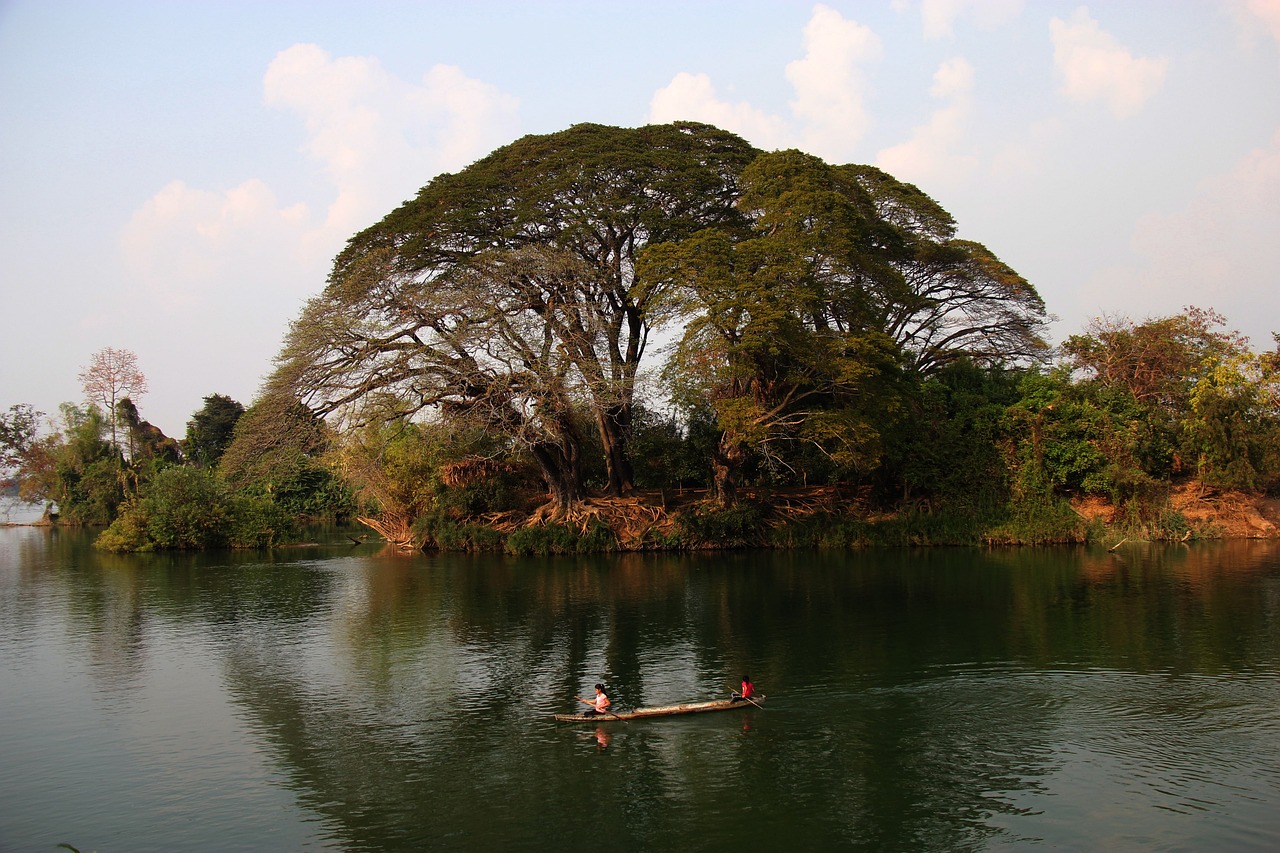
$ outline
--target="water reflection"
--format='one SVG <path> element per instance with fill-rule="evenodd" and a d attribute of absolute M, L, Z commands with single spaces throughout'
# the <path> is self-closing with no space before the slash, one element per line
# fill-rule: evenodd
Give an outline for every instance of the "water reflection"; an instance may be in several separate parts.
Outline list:
<path fill-rule="evenodd" d="M 193 809 L 223 786 L 241 785 L 235 806 L 262 809 L 261 824 L 280 814 L 277 784 L 292 797 L 305 847 L 362 850 L 541 846 L 549 838 L 581 837 L 628 849 L 721 849 L 748 841 L 759 846 L 947 850 L 1042 844 L 1071 847 L 1249 846 L 1280 841 L 1273 816 L 1280 801 L 1280 555 L 1273 543 L 1197 543 L 1193 546 L 1089 549 L 617 556 L 546 560 L 453 556 L 404 557 L 336 546 L 261 554 L 118 556 L 96 554 L 65 531 L 3 532 L 0 542 L 0 695 L 9 707 L 0 728 L 0 751 L 32 737 L 57 750 L 58 718 L 28 719 L 40 703 L 8 698 L 47 690 L 33 661 L 57 658 L 61 671 L 85 673 L 77 719 L 105 719 L 141 739 L 180 702 L 164 690 L 217 697 L 201 715 L 203 757 L 219 748 L 265 761 L 271 775 L 245 788 L 244 772 L 207 773 L 188 794 Z M 581 729 L 549 722 L 599 680 L 622 707 L 721 697 L 744 670 L 770 698 L 766 708 Z M 175 811 L 134 798 L 134 836 L 193 846 Z M 0 817 L 0 847 L 28 838 Z M 193 725 L 168 722 L 167 729 L 191 740 Z M 110 758 L 98 755 L 97 775 L 112 775 Z"/>

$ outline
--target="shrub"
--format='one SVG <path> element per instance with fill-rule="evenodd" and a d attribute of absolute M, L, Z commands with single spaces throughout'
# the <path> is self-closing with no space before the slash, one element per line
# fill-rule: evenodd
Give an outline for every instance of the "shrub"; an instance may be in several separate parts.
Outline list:
<path fill-rule="evenodd" d="M 764 544 L 769 539 L 764 508 L 754 503 L 744 502 L 723 509 L 699 507 L 689 512 L 680 513 L 676 519 L 683 539 L 692 544 L 711 544 L 726 547 L 750 547 Z"/>
<path fill-rule="evenodd" d="M 231 494 L 212 472 L 195 467 L 175 466 L 160 471 L 138 496 L 128 502 L 119 516 L 96 541 L 97 548 L 112 551 L 150 551 L 170 549 L 205 549 L 223 547 L 264 547 L 276 544 L 294 532 L 290 513 L 267 498 Z"/>
<path fill-rule="evenodd" d="M 616 539 L 606 524 L 596 520 L 583 532 L 571 525 L 554 522 L 520 528 L 507 536 L 505 546 L 507 552 L 514 555 L 530 555 L 594 553 L 616 550 Z"/>

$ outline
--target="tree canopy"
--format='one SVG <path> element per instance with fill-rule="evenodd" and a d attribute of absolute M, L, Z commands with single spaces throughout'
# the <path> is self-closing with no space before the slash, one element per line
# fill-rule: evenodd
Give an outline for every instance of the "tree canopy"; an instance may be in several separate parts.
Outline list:
<path fill-rule="evenodd" d="M 707 226 L 736 221 L 737 175 L 757 153 L 739 137 L 705 125 L 680 123 L 631 129 L 582 124 L 556 134 L 526 137 L 497 151 L 458 174 L 440 176 L 378 224 L 355 236 L 337 259 L 326 290 L 308 304 L 287 340 L 275 380 L 316 411 L 361 420 L 385 412 L 389 393 L 400 416 L 440 406 L 511 436 L 535 456 L 558 503 L 567 504 L 581 493 L 581 437 L 573 406 L 584 404 L 599 435 L 611 493 L 628 492 L 634 479 L 625 443 L 634 413 L 636 376 L 652 330 L 668 318 L 661 290 L 636 274 L 636 256 L 648 243 L 679 239 Z"/>
<path fill-rule="evenodd" d="M 834 166 L 796 151 L 761 153 L 733 134 L 705 125 L 684 122 L 629 129 L 580 124 L 559 133 L 524 137 L 457 173 L 440 176 L 374 226 L 354 236 L 336 260 L 325 290 L 308 303 L 286 340 L 269 387 L 349 425 L 418 417 L 443 419 L 500 434 L 539 465 L 554 503 L 564 509 L 584 494 L 584 447 L 602 455 L 607 492 L 624 495 L 635 485 L 629 443 L 637 406 L 637 378 L 653 331 L 669 324 L 684 330 L 672 364 L 675 390 L 712 404 L 719 428 L 724 490 L 747 452 L 764 452 L 779 439 L 808 442 L 842 464 L 874 464 L 882 413 L 893 406 L 884 389 L 903 372 L 921 378 L 960 358 L 984 365 L 1044 358 L 1044 307 L 1034 288 L 979 243 L 957 240 L 952 217 L 919 189 L 868 166 Z"/>
<path fill-rule="evenodd" d="M 203 398 L 203 405 L 187 423 L 184 450 L 188 459 L 204 467 L 211 467 L 216 464 L 232 441 L 236 424 L 245 412 L 244 406 L 226 395 L 212 394 Z"/>

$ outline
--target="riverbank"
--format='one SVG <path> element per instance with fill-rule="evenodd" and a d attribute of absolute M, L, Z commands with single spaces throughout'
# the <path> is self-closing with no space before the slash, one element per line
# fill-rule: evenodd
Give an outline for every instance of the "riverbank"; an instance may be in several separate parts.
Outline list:
<path fill-rule="evenodd" d="M 1070 517 L 1024 519 L 1018 524 L 973 517 L 921 504 L 891 512 L 874 510 L 863 495 L 829 486 L 767 491 L 744 490 L 740 504 L 728 509 L 713 505 L 706 490 L 647 490 L 623 498 L 595 497 L 583 500 L 558 520 L 549 518 L 545 508 L 455 519 L 419 527 L 414 540 L 400 543 L 400 550 L 505 551 L 512 553 L 577 553 L 611 551 L 691 551 L 730 548 L 849 547 L 912 545 L 1075 544 L 1089 541 L 1223 539 L 1280 539 L 1280 497 L 1208 488 L 1189 482 L 1172 487 L 1157 528 L 1134 521 L 1125 509 L 1097 496 L 1070 500 Z M 0 527 L 47 526 L 42 505 L 7 500 L 0 509 Z"/>
<path fill-rule="evenodd" d="M 1181 516 L 1188 530 L 1197 538 L 1228 539 L 1264 539 L 1280 537 L 1280 497 L 1238 491 L 1206 488 L 1197 483 L 1187 482 L 1172 487 L 1168 502 L 1169 510 Z M 1122 522 L 1117 506 L 1108 501 L 1096 497 L 1072 501 L 1073 508 L 1084 518 L 1098 521 L 1110 528 Z"/>
<path fill-rule="evenodd" d="M 503 550 L 513 554 L 584 553 L 606 551 L 703 550 L 729 548 L 853 548 L 875 546 L 955 546 L 1114 543 L 1122 539 L 1158 541 L 1280 538 L 1280 500 L 1265 495 L 1209 489 L 1191 482 L 1174 485 L 1163 503 L 1137 509 L 1094 497 L 1050 503 L 1016 514 L 983 515 L 920 502 L 888 512 L 871 506 L 865 495 L 830 487 L 760 491 L 744 490 L 737 506 L 718 507 L 704 490 L 644 491 L 625 497 L 585 498 L 560 517 L 551 517 L 546 506 L 479 517 L 440 519 L 414 526 L 414 537 L 401 543 L 402 550 L 479 551 Z"/>

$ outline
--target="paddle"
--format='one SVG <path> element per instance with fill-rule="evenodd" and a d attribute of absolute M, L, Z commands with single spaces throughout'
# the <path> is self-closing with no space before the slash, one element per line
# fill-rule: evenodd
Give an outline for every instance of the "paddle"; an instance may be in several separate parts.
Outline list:
<path fill-rule="evenodd" d="M 629 723 L 629 721 L 609 711 L 603 711 L 600 716 L 609 716 L 625 723 Z M 577 696 L 573 698 L 595 709 L 595 703 L 592 702 Z"/>
<path fill-rule="evenodd" d="M 741 696 L 742 699 L 749 702 L 753 705 L 763 710 L 763 706 L 759 705 L 759 704 L 749 697 Z M 737 692 L 731 689 L 731 694 L 737 695 Z"/>

